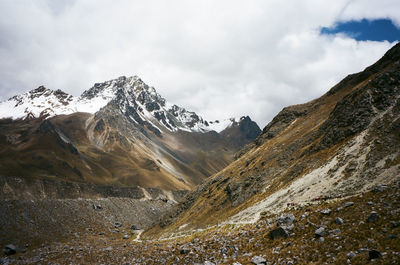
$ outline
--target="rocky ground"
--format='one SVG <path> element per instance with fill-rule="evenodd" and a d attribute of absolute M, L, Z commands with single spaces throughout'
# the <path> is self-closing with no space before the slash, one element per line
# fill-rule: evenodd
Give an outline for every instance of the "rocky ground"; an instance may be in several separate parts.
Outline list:
<path fill-rule="evenodd" d="M 400 264 L 400 258 L 400 186 L 400 182 L 389 186 L 378 185 L 371 191 L 350 197 L 331 199 L 319 198 L 305 205 L 289 205 L 286 211 L 277 215 L 264 212 L 261 219 L 254 224 L 240 225 L 229 224 L 217 226 L 201 231 L 194 231 L 190 234 L 180 235 L 171 235 L 168 239 L 148 241 L 140 238 L 140 231 L 128 228 L 123 228 L 123 224 L 114 223 L 114 228 L 106 231 L 96 231 L 96 228 L 87 227 L 85 231 L 73 234 L 69 240 L 32 246 L 28 245 L 18 246 L 10 245 L 3 250 L 4 255 L 0 260 L 0 264 L 208 264 L 348 264 Z"/>

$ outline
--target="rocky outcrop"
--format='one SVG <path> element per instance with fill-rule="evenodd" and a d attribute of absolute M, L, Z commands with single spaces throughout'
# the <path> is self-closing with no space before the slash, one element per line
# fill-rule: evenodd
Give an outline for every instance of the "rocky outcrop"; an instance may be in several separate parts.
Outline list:
<path fill-rule="evenodd" d="M 320 144 L 312 151 L 328 148 L 366 129 L 370 125 L 372 120 L 378 115 L 385 112 L 388 108 L 394 105 L 399 98 L 400 90 L 400 65 L 398 64 L 388 70 L 378 74 L 377 76 L 361 88 L 349 94 L 339 101 L 327 120 L 319 129 L 319 133 L 322 137 Z"/>
<path fill-rule="evenodd" d="M 253 142 L 260 134 L 261 130 L 257 124 L 248 116 L 244 116 L 239 119 L 239 121 L 234 121 L 232 124 L 222 131 L 220 133 L 227 141 L 231 142 L 240 148 L 248 144 Z"/>

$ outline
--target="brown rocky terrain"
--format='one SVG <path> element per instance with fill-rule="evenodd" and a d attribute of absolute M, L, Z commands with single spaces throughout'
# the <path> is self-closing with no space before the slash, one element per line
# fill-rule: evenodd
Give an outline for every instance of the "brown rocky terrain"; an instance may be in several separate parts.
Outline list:
<path fill-rule="evenodd" d="M 4 264 L 201 264 L 207 265 L 220 264 L 376 264 L 398 264 L 400 260 L 399 222 L 400 218 L 400 182 L 395 182 L 391 186 L 377 185 L 370 191 L 342 199 L 330 200 L 320 200 L 304 205 L 293 205 L 280 214 L 263 213 L 258 221 L 252 224 L 230 224 L 215 226 L 202 230 L 197 230 L 167 238 L 154 240 L 140 240 L 138 232 L 127 228 L 113 228 L 100 230 L 94 225 L 75 233 L 67 240 L 54 240 L 38 245 L 22 245 L 15 255 L 5 256 L 0 260 Z"/>

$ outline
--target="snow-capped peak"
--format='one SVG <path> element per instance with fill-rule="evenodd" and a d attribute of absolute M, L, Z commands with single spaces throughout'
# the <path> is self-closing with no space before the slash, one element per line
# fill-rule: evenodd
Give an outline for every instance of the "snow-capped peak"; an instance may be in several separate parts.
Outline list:
<path fill-rule="evenodd" d="M 219 121 L 208 122 L 194 112 L 189 111 L 176 105 L 168 103 L 162 96 L 158 94 L 154 87 L 148 86 L 137 76 L 128 77 L 122 76 L 102 83 L 97 83 L 91 88 L 85 91 L 78 97 L 74 97 L 60 90 L 53 91 L 42 86 L 38 88 L 22 94 L 13 97 L 6 101 L 0 103 L 0 118 L 9 118 L 16 119 L 25 118 L 50 117 L 62 114 L 69 114 L 77 112 L 86 112 L 94 114 L 104 107 L 108 104 L 112 104 L 121 110 L 119 111 L 133 122 L 143 125 L 148 124 L 160 131 L 160 126 L 171 131 L 176 131 L 180 130 L 189 131 L 205 132 L 213 130 L 219 132 L 232 125 L 235 119 L 231 119 Z"/>
<path fill-rule="evenodd" d="M 74 97 L 60 90 L 54 91 L 43 86 L 40 87 L 25 93 L 13 97 L 6 101 L 0 103 L 0 118 L 11 118 L 16 119 L 29 117 L 52 116 L 75 112 L 72 106 L 74 101 Z"/>
<path fill-rule="evenodd" d="M 209 130 L 213 130 L 219 133 L 227 128 L 231 127 L 233 125 L 238 122 L 239 119 L 235 118 L 229 118 L 229 119 L 210 121 L 208 122 L 209 126 Z"/>

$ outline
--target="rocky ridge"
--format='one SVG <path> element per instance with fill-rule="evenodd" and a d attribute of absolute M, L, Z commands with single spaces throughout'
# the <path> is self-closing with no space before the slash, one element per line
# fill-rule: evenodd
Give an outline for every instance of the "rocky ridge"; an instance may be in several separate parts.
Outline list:
<path fill-rule="evenodd" d="M 218 121 L 208 122 L 194 112 L 185 109 L 176 105 L 168 103 L 154 88 L 144 83 L 139 77 L 135 76 L 128 77 L 122 76 L 121 77 L 101 83 L 97 83 L 91 88 L 83 92 L 81 96 L 75 97 L 60 90 L 54 91 L 43 86 L 25 93 L 13 97 L 6 101 L 0 103 L 0 118 L 22 119 L 44 117 L 49 118 L 57 115 L 84 112 L 94 114 L 109 103 L 119 106 L 121 112 L 131 119 L 131 121 L 141 125 L 144 121 L 148 122 L 147 126 L 159 134 L 165 129 L 172 131 L 181 130 L 199 132 L 206 132 L 214 130 L 219 132 L 233 124 L 229 123 L 221 123 Z M 158 121 L 157 125 L 151 124 L 152 121 Z M 225 127 L 221 127 L 220 124 L 225 124 Z M 159 124 L 162 128 L 157 127 Z"/>

